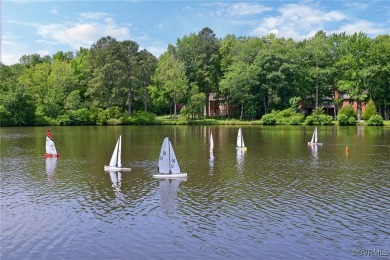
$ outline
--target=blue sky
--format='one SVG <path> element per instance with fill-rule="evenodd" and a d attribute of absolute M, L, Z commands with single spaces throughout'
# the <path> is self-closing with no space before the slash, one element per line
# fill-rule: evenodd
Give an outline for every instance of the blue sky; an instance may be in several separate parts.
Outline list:
<path fill-rule="evenodd" d="M 310 38 L 319 30 L 324 30 L 327 34 L 343 32 L 350 34 L 361 31 L 372 37 L 382 34 L 389 34 L 390 22 L 390 5 L 388 0 L 328 1 L 289 1 L 206 1 L 185 0 L 157 1 L 148 0 L 98 1 L 86 0 L 82 1 L 18 0 L 2 0 L 1 33 L 1 61 L 7 65 L 18 63 L 21 55 L 28 54 L 52 55 L 59 51 L 75 51 L 82 47 L 88 48 L 102 37 L 110 35 L 118 40 L 131 40 L 137 42 L 141 49 L 146 49 L 157 57 L 167 49 L 168 44 L 175 45 L 178 38 L 198 32 L 205 27 L 210 27 L 218 38 L 223 38 L 228 34 L 239 36 L 256 36 L 261 37 L 273 32 L 278 37 L 292 38 L 297 41 Z"/>

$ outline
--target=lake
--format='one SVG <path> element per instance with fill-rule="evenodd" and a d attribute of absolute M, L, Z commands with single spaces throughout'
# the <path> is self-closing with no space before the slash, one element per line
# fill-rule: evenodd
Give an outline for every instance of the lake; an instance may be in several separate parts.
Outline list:
<path fill-rule="evenodd" d="M 360 127 L 318 126 L 319 140 L 324 145 L 315 147 L 307 146 L 315 126 L 241 126 L 247 151 L 236 151 L 236 139 L 239 126 L 81 126 L 77 127 L 50 127 L 60 159 L 44 159 L 46 127 L 0 128 L 1 144 L 1 259 L 243 259 L 355 259 L 359 256 L 369 259 L 389 259 L 390 244 L 389 211 L 390 179 L 390 127 Z M 182 171 L 188 173 L 188 177 L 182 180 L 156 179 L 152 175 L 157 172 L 157 164 L 162 142 L 165 136 L 170 138 Z M 105 173 L 102 166 L 109 163 L 118 135 L 122 135 L 122 155 L 123 167 L 131 167 L 131 172 Z M 209 143 L 210 132 L 214 138 L 213 160 L 210 160 Z"/>

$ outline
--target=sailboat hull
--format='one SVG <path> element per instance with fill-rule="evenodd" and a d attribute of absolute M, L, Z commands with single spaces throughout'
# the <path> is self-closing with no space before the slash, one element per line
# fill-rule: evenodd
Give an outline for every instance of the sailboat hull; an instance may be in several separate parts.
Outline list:
<path fill-rule="evenodd" d="M 117 167 L 112 166 L 104 165 L 104 170 L 107 171 L 131 171 L 131 168 L 127 168 Z"/>
<path fill-rule="evenodd" d="M 166 179 L 175 178 L 187 178 L 187 173 L 178 173 L 176 174 L 154 174 L 153 177 L 156 178 L 168 178 Z"/>
<path fill-rule="evenodd" d="M 49 158 L 61 157 L 60 156 L 60 154 L 56 154 L 46 153 L 45 152 L 44 157 Z"/>
<path fill-rule="evenodd" d="M 243 151 L 247 151 L 247 147 L 238 147 L 236 148 Z"/>

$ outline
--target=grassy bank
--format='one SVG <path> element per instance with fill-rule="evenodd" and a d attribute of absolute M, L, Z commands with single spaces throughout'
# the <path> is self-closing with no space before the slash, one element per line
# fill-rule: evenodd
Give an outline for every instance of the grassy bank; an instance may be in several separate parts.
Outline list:
<path fill-rule="evenodd" d="M 156 116 L 155 123 L 159 125 L 263 125 L 262 120 L 255 120 L 251 121 L 247 120 L 232 119 L 222 118 L 214 118 L 194 120 L 190 119 L 186 119 L 185 117 L 178 115 L 176 119 L 172 118 L 168 115 L 161 116 Z M 390 120 L 384 120 L 384 126 L 390 127 Z M 338 121 L 332 121 L 332 125 L 339 125 Z M 360 122 L 356 125 L 366 125 L 366 122 Z"/>

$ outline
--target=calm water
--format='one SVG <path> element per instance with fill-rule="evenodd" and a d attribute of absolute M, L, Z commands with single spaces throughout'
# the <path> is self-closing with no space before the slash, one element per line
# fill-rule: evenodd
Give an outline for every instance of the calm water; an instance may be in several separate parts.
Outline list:
<path fill-rule="evenodd" d="M 248 149 L 246 153 L 237 153 L 235 146 L 238 126 L 117 126 L 103 127 L 51 127 L 57 149 L 61 156 L 58 160 L 43 158 L 46 128 L 1 128 L 1 259 L 230 259 L 389 259 L 390 244 L 389 211 L 390 179 L 390 128 L 362 127 L 319 127 L 319 137 L 323 145 L 314 150 L 307 146 L 314 128 L 306 126 L 265 127 L 261 126 L 243 126 L 244 139 Z M 186 180 L 162 180 L 153 178 L 163 138 L 169 135 L 182 170 L 189 174 Z M 122 158 L 124 167 L 131 167 L 133 171 L 119 174 L 103 172 L 103 165 L 108 163 L 119 134 L 122 134 Z M 210 160 L 208 144 L 209 132 L 213 133 L 215 145 L 213 154 L 214 160 Z M 113 184 L 118 180 L 121 188 L 114 191 Z M 359 258 L 356 254 L 372 256 Z M 345 149 L 348 144 L 349 154 Z"/>

